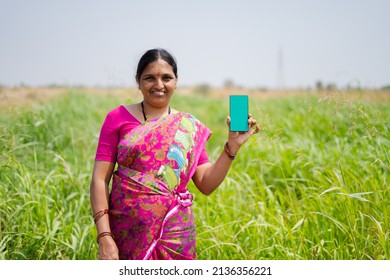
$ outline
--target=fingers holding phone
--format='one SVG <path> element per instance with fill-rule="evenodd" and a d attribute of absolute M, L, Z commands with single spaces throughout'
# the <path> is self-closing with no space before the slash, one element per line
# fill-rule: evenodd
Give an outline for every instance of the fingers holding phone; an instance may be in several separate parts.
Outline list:
<path fill-rule="evenodd" d="M 252 118 L 252 114 L 249 114 L 248 119 L 248 125 L 251 129 L 252 127 L 251 135 L 254 134 L 258 133 L 260 131 L 260 127 L 257 125 L 257 121 L 256 120 Z"/>
<path fill-rule="evenodd" d="M 229 132 L 228 141 L 229 150 L 235 154 L 240 149 L 241 145 L 247 141 L 249 137 L 256 133 L 260 132 L 260 129 L 256 121 L 249 112 L 248 103 L 248 95 L 231 95 L 230 98 L 230 102 L 229 106 L 230 110 L 230 116 L 227 117 L 227 124 L 229 128 Z"/>

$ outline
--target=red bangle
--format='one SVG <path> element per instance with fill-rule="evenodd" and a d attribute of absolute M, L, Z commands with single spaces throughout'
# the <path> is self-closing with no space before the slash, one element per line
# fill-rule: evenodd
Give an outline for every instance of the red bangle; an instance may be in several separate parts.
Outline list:
<path fill-rule="evenodd" d="M 100 218 L 107 214 L 108 214 L 109 210 L 108 209 L 104 209 L 100 211 L 99 211 L 96 213 L 95 213 L 93 217 L 94 219 L 95 225 L 97 221 L 101 219 Z"/>
<path fill-rule="evenodd" d="M 229 157 L 230 159 L 234 160 L 236 156 L 236 155 L 231 154 L 231 153 L 228 148 L 228 142 L 226 142 L 224 146 L 224 150 Z"/>
<path fill-rule="evenodd" d="M 99 239 L 102 237 L 107 236 L 109 236 L 113 238 L 113 236 L 111 232 L 104 232 L 100 233 L 97 237 L 97 243 L 99 243 Z"/>

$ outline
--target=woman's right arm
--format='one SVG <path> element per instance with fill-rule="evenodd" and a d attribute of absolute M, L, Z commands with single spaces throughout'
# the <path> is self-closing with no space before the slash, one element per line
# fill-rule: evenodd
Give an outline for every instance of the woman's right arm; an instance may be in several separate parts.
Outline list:
<path fill-rule="evenodd" d="M 92 209 L 94 215 L 100 211 L 108 209 L 109 193 L 108 187 L 114 170 L 115 163 L 104 161 L 95 161 L 90 189 L 90 197 Z M 112 237 L 107 235 L 99 238 L 99 259 L 111 259 L 115 260 L 119 259 L 118 249 Z M 103 232 L 111 232 L 109 221 L 109 216 L 106 214 L 101 217 L 96 223 L 97 231 L 98 235 Z"/>

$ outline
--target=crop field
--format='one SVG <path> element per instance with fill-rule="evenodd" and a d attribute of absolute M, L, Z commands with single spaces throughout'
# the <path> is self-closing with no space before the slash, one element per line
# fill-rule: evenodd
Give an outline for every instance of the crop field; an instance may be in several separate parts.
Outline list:
<path fill-rule="evenodd" d="M 200 260 L 318 260 L 390 259 L 390 93 L 357 91 L 353 92 L 324 92 L 258 93 L 249 91 L 250 111 L 260 124 L 261 132 L 247 142 L 242 148 L 234 161 L 227 177 L 220 187 L 210 196 L 203 196 L 191 182 L 189 188 L 194 195 L 193 207 L 197 228 L 197 255 Z M 118 105 L 140 101 L 141 95 L 130 91 L 74 89 L 62 89 L 60 93 L 45 92 L 46 99 L 36 93 L 31 100 L 21 102 L 3 94 L 0 100 L 0 259 L 97 259 L 96 233 L 89 201 L 89 186 L 100 128 L 107 112 Z M 179 89 L 172 100 L 172 108 L 192 113 L 214 132 L 206 146 L 211 162 L 218 157 L 227 138 L 228 97 L 220 94 L 189 94 Z"/>

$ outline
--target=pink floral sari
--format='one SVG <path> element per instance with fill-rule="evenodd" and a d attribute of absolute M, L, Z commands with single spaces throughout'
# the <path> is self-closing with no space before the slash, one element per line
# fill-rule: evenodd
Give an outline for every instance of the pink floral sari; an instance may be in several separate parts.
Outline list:
<path fill-rule="evenodd" d="M 195 234 L 195 225 L 191 208 L 192 198 L 186 187 L 195 171 L 200 154 L 210 134 L 210 130 L 188 113 L 176 113 L 155 121 L 148 122 L 135 128 L 120 141 L 118 147 L 118 169 L 114 172 L 112 189 L 110 196 L 110 224 L 114 239 L 119 249 L 119 259 L 196 259 Z"/>

